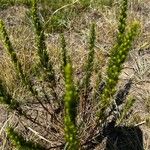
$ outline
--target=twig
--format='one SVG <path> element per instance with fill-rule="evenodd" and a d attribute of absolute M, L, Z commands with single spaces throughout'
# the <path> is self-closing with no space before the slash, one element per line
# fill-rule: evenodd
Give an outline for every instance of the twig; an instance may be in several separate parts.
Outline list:
<path fill-rule="evenodd" d="M 146 121 L 143 121 L 139 123 L 133 126 L 137 127 L 140 126 L 146 123 Z"/>
<path fill-rule="evenodd" d="M 29 127 L 27 127 L 28 129 L 41 139 L 42 139 L 51 144 L 51 140 L 50 142 L 49 140 L 45 138 L 36 131 Z"/>

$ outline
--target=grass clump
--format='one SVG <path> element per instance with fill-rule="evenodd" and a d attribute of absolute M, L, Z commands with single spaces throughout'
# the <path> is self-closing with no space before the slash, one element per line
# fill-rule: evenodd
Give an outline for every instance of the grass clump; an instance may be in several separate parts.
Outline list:
<path fill-rule="evenodd" d="M 128 0 L 122 0 L 121 14 L 119 21 L 118 34 L 115 46 L 111 50 L 111 52 L 106 73 L 106 77 L 104 80 L 104 88 L 98 89 L 99 93 L 95 95 L 93 88 L 91 84 L 91 80 L 93 73 L 93 68 L 95 60 L 95 45 L 96 37 L 95 24 L 92 25 L 89 37 L 88 56 L 83 69 L 83 76 L 78 85 L 74 79 L 73 66 L 68 53 L 65 39 L 63 35 L 61 37 L 61 43 L 62 57 L 60 61 L 62 63 L 60 69 L 62 73 L 60 76 L 60 81 L 57 76 L 58 76 L 48 52 L 45 40 L 45 29 L 39 17 L 38 10 L 37 0 L 32 0 L 32 6 L 31 11 L 35 34 L 35 39 L 38 58 L 38 63 L 37 67 L 40 73 L 40 83 L 38 86 L 41 90 L 42 94 L 35 88 L 36 84 L 39 80 L 35 73 L 36 78 L 31 79 L 26 74 L 25 70 L 23 70 L 18 56 L 12 45 L 4 25 L 3 21 L 0 21 L 0 28 L 1 38 L 14 66 L 17 75 L 22 82 L 23 87 L 30 92 L 32 100 L 29 106 L 32 110 L 36 102 L 38 105 L 46 115 L 42 116 L 41 110 L 37 110 L 38 114 L 36 117 L 25 110 L 27 103 L 24 104 L 14 99 L 7 89 L 7 85 L 3 84 L 5 83 L 1 78 L 0 83 L 0 97 L 1 103 L 5 104 L 13 110 L 21 117 L 28 120 L 40 133 L 40 128 L 44 138 L 52 144 L 44 144 L 39 139 L 39 145 L 29 141 L 26 141 L 24 137 L 20 135 L 12 128 L 8 128 L 7 133 L 9 138 L 18 149 L 32 149 L 32 150 L 56 148 L 61 149 L 76 150 L 85 148 L 90 149 L 93 139 L 96 139 L 97 133 L 102 132 L 105 125 L 109 124 L 108 117 L 113 116 L 111 121 L 115 122 L 113 126 L 121 124 L 126 117 L 127 112 L 134 105 L 134 99 L 129 99 L 124 106 L 123 101 L 117 105 L 115 105 L 117 92 L 116 87 L 119 81 L 119 76 L 123 68 L 122 66 L 126 59 L 138 32 L 139 24 L 135 22 L 128 29 L 126 24 Z M 118 105 L 123 105 L 120 115 L 114 115 L 113 113 Z M 86 1 L 80 1 L 86 5 L 87 5 Z M 47 122 L 44 125 L 43 122 Z M 102 138 L 104 138 L 102 133 Z"/>

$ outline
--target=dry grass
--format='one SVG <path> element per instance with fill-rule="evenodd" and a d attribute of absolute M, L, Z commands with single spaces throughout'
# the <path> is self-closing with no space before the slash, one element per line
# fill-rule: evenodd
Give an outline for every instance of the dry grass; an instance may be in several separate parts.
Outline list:
<path fill-rule="evenodd" d="M 119 88 L 131 78 L 133 79 L 133 85 L 129 94 L 136 98 L 136 102 L 131 116 L 126 124 L 137 124 L 141 122 L 146 121 L 141 127 L 143 132 L 144 144 L 144 150 L 150 150 L 150 114 L 149 116 L 150 108 L 150 20 L 149 22 L 150 14 L 150 4 L 149 0 L 132 0 L 129 9 L 129 23 L 133 20 L 139 20 L 141 24 L 141 32 L 130 54 L 126 63 L 125 63 L 123 72 L 120 77 L 120 83 Z M 96 30 L 97 38 L 95 51 L 96 55 L 95 72 L 101 70 L 103 78 L 105 75 L 105 70 L 108 58 L 109 58 L 109 51 L 114 42 L 114 37 L 117 32 L 117 21 L 118 13 L 117 9 L 118 3 L 115 3 L 115 5 L 111 7 L 97 8 L 91 8 L 82 13 L 82 15 L 72 19 L 70 23 L 70 28 L 64 31 L 67 41 L 67 47 L 72 58 L 76 76 L 79 78 L 83 75 L 81 71 L 87 55 L 87 39 L 89 31 L 89 25 L 94 21 L 96 24 Z M 29 22 L 30 20 L 26 14 L 30 10 L 22 6 L 14 6 L 0 11 L 0 18 L 2 18 L 6 24 L 12 42 L 23 65 L 23 69 L 28 73 L 32 75 L 31 69 L 37 65 L 37 56 L 35 52 L 34 38 L 33 36 L 32 27 Z M 4 132 L 7 123 L 11 123 L 20 122 L 20 130 L 24 130 L 24 125 L 27 125 L 29 131 L 25 136 L 38 142 L 40 138 L 44 142 L 51 142 L 54 146 L 56 138 L 60 145 L 63 142 L 63 124 L 59 124 L 56 130 L 60 130 L 62 134 L 58 135 L 54 131 L 50 138 L 45 132 L 44 134 L 44 129 L 42 130 L 35 127 L 37 126 L 27 122 L 25 120 L 16 118 L 12 113 L 7 114 L 2 108 L 0 110 L 2 114 L 0 118 L 1 122 L 0 126 L 0 149 L 5 150 L 9 150 L 9 144 L 6 140 L 6 136 Z M 0 43 L 0 76 L 5 80 L 10 92 L 13 93 L 14 98 L 20 98 L 20 100 L 28 100 L 32 98 L 20 84 L 13 69 L 10 59 Z M 48 39 L 46 39 L 50 57 L 59 75 L 60 73 L 60 64 L 59 60 L 60 56 L 59 33 L 46 33 Z M 41 121 L 46 120 L 48 121 L 43 123 L 46 127 L 50 122 L 50 118 L 45 118 L 47 114 L 41 110 L 37 115 Z M 31 110 L 27 113 L 33 113 L 34 116 L 39 109 L 36 105 L 32 107 L 26 106 L 24 108 Z M 94 75 L 92 80 L 94 87 L 96 83 L 96 75 Z M 86 130 L 81 136 L 86 136 Z M 99 58 L 103 62 L 99 65 Z M 60 116 L 60 121 L 63 121 Z M 97 149 L 101 149 L 99 146 Z"/>

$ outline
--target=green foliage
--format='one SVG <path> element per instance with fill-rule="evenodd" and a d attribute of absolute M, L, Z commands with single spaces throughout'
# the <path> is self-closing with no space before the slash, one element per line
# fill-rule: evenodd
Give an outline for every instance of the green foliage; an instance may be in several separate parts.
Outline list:
<path fill-rule="evenodd" d="M 10 127 L 6 129 L 8 130 L 6 131 L 8 136 L 13 144 L 17 149 L 18 150 L 46 150 L 46 148 L 45 148 L 40 145 L 35 143 L 36 142 L 26 141 L 23 136 L 19 134 L 15 131 L 14 130 L 14 129 Z"/>
<path fill-rule="evenodd" d="M 27 84 L 26 79 L 26 78 L 21 67 L 21 64 L 18 59 L 15 51 L 13 48 L 13 47 L 10 41 L 3 22 L 4 21 L 0 20 L 0 33 L 2 34 L 0 34 L 3 41 L 4 45 L 6 49 L 10 55 L 12 61 L 15 67 L 16 71 L 19 77 L 20 76 L 22 80 L 22 81 L 25 85 Z"/>
<path fill-rule="evenodd" d="M 84 12 L 90 8 L 89 6 L 93 6 L 106 5 L 110 5 L 111 0 L 103 1 L 93 0 L 94 1 L 88 0 L 81 0 L 77 1 L 67 0 L 57 0 L 57 2 L 56 4 L 56 0 L 38 0 L 38 5 L 40 6 L 40 10 L 39 13 L 45 26 L 44 28 L 46 32 L 61 32 L 68 28 L 69 25 L 70 27 L 71 22 L 79 16 L 77 15 L 82 15 L 82 12 Z M 4 9 L 10 6 L 21 5 L 29 7 L 29 8 L 32 7 L 32 0 L 1 0 L 0 3 L 0 8 Z M 28 15 L 29 19 L 30 17 L 30 12 Z"/>
<path fill-rule="evenodd" d="M 94 61 L 94 51 L 96 38 L 95 25 L 93 24 L 91 28 L 89 39 L 88 52 L 87 60 L 83 69 L 84 74 L 82 80 L 81 86 L 76 85 L 74 81 L 73 72 L 73 66 L 70 59 L 67 54 L 67 48 L 65 39 L 62 34 L 61 39 L 62 61 L 61 68 L 64 78 L 65 87 L 65 91 L 62 90 L 63 94 L 59 93 L 56 89 L 58 85 L 56 84 L 60 84 L 63 86 L 62 82 L 56 81 L 56 76 L 53 65 L 51 61 L 48 53 L 46 44 L 44 30 L 45 32 L 45 27 L 41 21 L 38 12 L 37 0 L 32 0 L 32 6 L 31 11 L 32 19 L 34 27 L 35 34 L 35 38 L 37 49 L 37 54 L 39 58 L 39 63 L 38 67 L 40 71 L 40 75 L 42 76 L 42 84 L 47 84 L 50 89 L 50 95 L 54 100 L 50 101 L 47 93 L 43 91 L 45 97 L 40 98 L 39 94 L 32 83 L 27 76 L 25 72 L 22 68 L 22 66 L 12 45 L 4 25 L 3 21 L 0 21 L 0 31 L 1 37 L 5 47 L 11 58 L 12 63 L 13 63 L 17 74 L 20 78 L 23 84 L 26 88 L 31 93 L 33 98 L 37 100 L 43 108 L 50 116 L 52 121 L 49 123 L 55 123 L 57 128 L 57 124 L 59 121 L 55 115 L 57 110 L 52 106 L 57 102 L 63 101 L 62 106 L 59 107 L 60 111 L 64 112 L 60 116 L 64 118 L 64 132 L 65 142 L 64 144 L 66 149 L 71 150 L 76 150 L 80 149 L 81 145 L 81 141 L 86 139 L 79 140 L 79 136 L 78 125 L 83 121 L 85 124 L 90 124 L 85 121 L 90 119 L 92 112 L 86 112 L 86 104 L 90 106 L 92 99 L 99 99 L 99 103 L 98 112 L 99 115 L 98 122 L 95 118 L 95 127 L 93 124 L 93 133 L 90 132 L 89 138 L 90 136 L 92 140 L 98 133 L 102 131 L 97 131 L 97 127 L 100 122 L 106 124 L 107 120 L 106 112 L 107 108 L 111 107 L 114 97 L 117 92 L 116 87 L 118 84 L 120 74 L 123 68 L 122 66 L 126 59 L 131 48 L 133 42 L 138 32 L 139 24 L 135 22 L 128 29 L 126 24 L 127 14 L 127 0 L 123 0 L 119 22 L 117 40 L 115 46 L 111 50 L 111 52 L 106 73 L 105 85 L 103 89 L 99 91 L 98 95 L 93 94 L 91 83 L 91 79 L 93 71 Z M 27 119 L 28 119 L 37 125 L 42 126 L 38 123 L 25 113 L 18 102 L 14 99 L 12 95 L 8 93 L 7 89 L 2 80 L 0 80 L 0 102 L 4 104 L 8 105 L 11 110 L 15 110 L 19 112 L 19 115 L 23 115 Z M 7 132 L 8 136 L 13 143 L 19 150 L 27 149 L 37 150 L 41 150 L 46 149 L 39 145 L 33 142 L 27 141 L 12 128 L 8 128 Z M 117 121 L 118 126 L 124 119 L 127 113 L 134 103 L 134 99 L 129 99 L 126 103 L 120 114 L 120 116 Z M 57 5 L 55 9 L 61 5 L 65 2 L 63 0 L 58 3 L 51 1 L 53 5 Z M 42 103 L 44 98 L 49 101 L 48 102 L 51 110 Z M 79 1 L 84 5 L 90 5 L 90 1 L 86 1 L 82 0 L 84 1 Z M 82 102 L 85 103 L 85 107 L 78 108 Z M 85 119 L 83 114 L 89 114 L 86 119 Z M 84 118 L 79 118 L 79 124 L 77 120 L 79 116 Z M 49 2 L 45 1 L 45 6 Z M 66 3 L 71 2 L 69 1 L 65 1 Z M 101 82 L 97 80 L 98 84 Z M 43 128 L 47 130 L 47 127 Z M 54 126 L 52 130 L 55 130 Z M 101 79 L 101 76 L 98 77 Z M 97 103 L 94 105 L 97 106 Z"/>
<path fill-rule="evenodd" d="M 76 8 L 76 2 L 70 1 L 71 0 L 67 0 L 63 1 L 60 1 L 60 3 L 56 3 L 55 1 L 52 1 L 45 6 L 47 6 L 46 9 L 42 9 L 41 12 L 42 15 L 45 21 L 45 25 L 44 29 L 48 32 L 59 32 L 59 33 L 63 31 L 68 28 L 68 26 L 70 22 L 73 18 L 77 17 L 77 14 L 80 13 Z M 43 5 L 43 3 L 40 4 Z"/>
<path fill-rule="evenodd" d="M 84 88 L 85 86 L 86 92 L 87 94 L 90 83 L 90 79 L 93 71 L 94 58 L 94 54 L 95 40 L 96 39 L 95 32 L 95 25 L 93 24 L 91 28 L 91 32 L 89 38 L 90 36 L 89 43 L 89 50 L 87 62 L 85 66 L 85 79 L 83 83 Z"/>
<path fill-rule="evenodd" d="M 7 51 L 10 55 L 12 62 L 13 63 L 16 70 L 16 72 L 19 78 L 20 77 L 22 81 L 22 82 L 29 90 L 33 95 L 36 95 L 37 94 L 35 90 L 33 88 L 31 82 L 27 77 L 25 73 L 24 73 L 20 62 L 17 57 L 17 55 L 15 51 L 16 50 L 14 50 L 9 38 L 3 22 L 4 21 L 0 20 L 0 30 L 1 34 L 0 34 L 5 47 Z"/>
<path fill-rule="evenodd" d="M 50 60 L 48 55 L 46 46 L 45 41 L 45 37 L 43 28 L 38 15 L 37 8 L 37 2 L 36 0 L 32 0 L 32 16 L 35 32 L 37 48 L 37 52 L 40 60 L 41 69 L 42 67 L 44 74 L 44 80 L 49 81 L 51 84 L 51 86 L 55 86 L 55 76 L 54 71 L 52 67 L 52 64 Z"/>
<path fill-rule="evenodd" d="M 43 0 L 45 1 L 40 0 L 40 3 L 44 3 L 45 7 L 46 5 L 51 7 L 53 10 L 54 11 L 67 4 L 72 2 L 72 0 L 57 0 L 57 4 L 55 0 Z"/>
<path fill-rule="evenodd" d="M 91 3 L 91 0 L 80 0 L 81 5 L 85 8 L 89 7 Z"/>
<path fill-rule="evenodd" d="M 100 0 L 99 2 L 103 8 L 103 6 L 107 6 L 111 7 L 114 2 L 114 0 Z"/>
<path fill-rule="evenodd" d="M 128 1 L 127 0 L 123 0 L 123 4 L 121 5 L 121 9 L 119 21 L 118 31 L 119 29 L 118 38 L 118 44 L 121 44 L 122 42 L 123 37 L 125 32 L 126 26 L 127 12 L 128 5 Z"/>
<path fill-rule="evenodd" d="M 64 30 L 66 28 L 67 24 L 67 19 L 68 15 L 66 18 L 67 13 L 66 15 L 65 13 L 61 11 L 51 17 L 48 27 L 48 31 L 51 32 L 60 32 Z"/>
<path fill-rule="evenodd" d="M 106 110 L 107 107 L 111 104 L 111 100 L 110 100 L 114 95 L 116 93 L 116 89 L 115 88 L 118 82 L 119 76 L 121 72 L 122 68 L 122 65 L 127 57 L 129 51 L 131 47 L 133 41 L 137 33 L 138 28 L 138 24 L 136 23 L 134 24 L 133 24 L 130 30 L 124 38 L 123 42 L 118 48 L 119 51 L 118 51 L 112 55 L 109 61 L 108 69 L 107 70 L 107 74 L 106 85 L 104 90 L 101 96 L 101 109 L 102 111 Z"/>
<path fill-rule="evenodd" d="M 9 7 L 9 6 L 20 5 L 25 5 L 30 6 L 31 4 L 31 0 L 8 0 L 10 1 L 6 0 L 1 0 L 0 3 L 0 9 L 5 9 Z"/>
<path fill-rule="evenodd" d="M 68 59 L 66 45 L 65 39 L 63 35 L 61 35 L 61 40 L 62 58 L 62 66 L 65 82 L 65 88 L 66 88 L 64 100 L 65 110 L 65 116 L 64 120 L 65 126 L 65 132 L 66 144 L 66 148 L 69 150 L 78 150 L 79 148 L 79 143 L 77 135 L 77 126 L 76 122 L 77 112 L 77 100 L 78 100 L 76 88 L 75 89 L 73 78 L 72 65 L 70 61 Z"/>
<path fill-rule="evenodd" d="M 72 74 L 72 65 L 70 63 L 66 63 L 68 64 L 65 67 L 65 88 L 66 86 L 65 99 L 64 97 L 65 101 L 65 134 L 67 145 L 67 149 L 70 150 L 77 150 L 79 149 L 78 145 L 77 134 L 76 122 L 77 108 L 77 95 L 76 90 L 74 86 Z"/>
<path fill-rule="evenodd" d="M 8 92 L 5 85 L 3 85 L 3 83 L 1 79 L 0 80 L 0 104 L 4 104 L 8 106 L 10 110 L 17 110 L 21 116 L 22 114 L 22 108 L 21 110 L 20 105 L 18 101 L 14 100 L 10 94 Z"/>
<path fill-rule="evenodd" d="M 84 100 L 83 109 L 85 111 L 87 103 L 87 101 L 90 91 L 91 86 L 90 86 L 92 74 L 93 73 L 94 57 L 95 39 L 96 41 L 95 25 L 96 24 L 92 24 L 92 25 L 89 37 L 89 45 L 88 50 L 89 50 L 86 63 L 84 67 L 84 77 L 80 87 L 79 86 L 79 90 L 81 93 L 83 89 L 83 96 Z"/>
<path fill-rule="evenodd" d="M 62 57 L 62 61 L 61 70 L 63 71 L 64 77 L 65 79 L 65 70 L 64 72 L 65 68 L 66 64 L 67 66 L 67 55 L 66 42 L 64 36 L 65 35 L 61 35 L 61 43 Z"/>
<path fill-rule="evenodd" d="M 109 107 L 112 102 L 111 100 L 116 92 L 116 89 L 115 89 L 119 79 L 119 75 L 120 75 L 122 69 L 122 65 L 126 59 L 128 55 L 129 51 L 136 36 L 138 31 L 139 25 L 138 23 L 134 22 L 129 30 L 130 31 L 125 32 L 126 22 L 125 24 L 126 15 L 123 14 L 126 14 L 126 9 L 124 8 L 128 6 L 127 5 L 126 0 L 124 0 L 123 3 L 123 9 L 121 13 L 123 19 L 120 19 L 120 21 L 118 37 L 117 43 L 112 50 L 107 70 L 107 74 L 106 85 L 101 96 L 100 97 L 100 117 L 104 117 L 104 113 L 107 108 Z"/>
<path fill-rule="evenodd" d="M 117 120 L 116 125 L 120 125 L 118 124 L 122 123 L 126 116 L 126 113 L 127 115 L 129 111 L 135 102 L 135 99 L 131 98 L 129 98 L 126 103 L 124 107 L 123 108 L 122 112 L 120 114 L 119 118 Z"/>

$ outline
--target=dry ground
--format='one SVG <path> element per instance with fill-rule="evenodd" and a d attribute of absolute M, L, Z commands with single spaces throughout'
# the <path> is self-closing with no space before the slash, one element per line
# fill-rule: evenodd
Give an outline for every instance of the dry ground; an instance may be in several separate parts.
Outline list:
<path fill-rule="evenodd" d="M 144 0 L 142 1 L 132 1 L 128 13 L 129 14 L 128 21 L 129 26 L 133 20 L 138 20 L 141 25 L 141 29 L 140 34 L 135 43 L 124 66 L 124 69 L 120 77 L 119 88 L 123 85 L 131 78 L 133 79 L 133 83 L 132 87 L 130 91 L 130 95 L 134 96 L 136 100 L 132 114 L 130 118 L 126 124 L 138 124 L 142 123 L 140 126 L 143 132 L 144 144 L 144 149 L 149 150 L 150 148 L 150 81 L 150 0 Z M 72 57 L 73 61 L 74 68 L 76 69 L 75 73 L 79 78 L 81 73 L 80 71 L 86 58 L 87 50 L 87 39 L 89 31 L 90 24 L 94 21 L 96 24 L 96 34 L 97 38 L 95 51 L 96 53 L 96 62 L 95 69 L 101 69 L 102 66 L 105 72 L 105 65 L 109 56 L 109 51 L 113 44 L 115 39 L 114 38 L 116 34 L 117 30 L 117 20 L 118 10 L 116 9 L 117 3 L 111 8 L 107 7 L 96 9 L 92 8 L 84 13 L 80 16 L 75 19 L 70 21 L 70 28 L 66 31 L 65 29 L 64 33 L 67 41 L 69 51 Z M 32 30 L 32 26 L 30 24 L 30 20 L 26 14 L 28 11 L 28 9 L 22 6 L 14 6 L 8 8 L 4 10 L 0 10 L 0 16 L 4 21 L 9 32 L 10 38 L 14 46 L 24 65 L 23 67 L 30 73 L 31 69 L 31 64 L 35 64 L 34 63 L 36 59 L 35 50 L 34 39 Z M 15 74 L 12 68 L 9 58 L 2 47 L 2 43 L 0 43 L 0 76 L 5 79 L 10 91 L 13 91 L 14 96 L 18 97 L 22 100 L 29 95 L 24 95 L 24 91 L 20 88 L 21 86 L 18 82 L 17 86 L 16 83 Z M 56 68 L 54 69 L 59 70 L 60 65 L 59 61 L 60 55 L 59 33 L 46 33 L 47 39 L 47 43 L 50 55 L 53 61 Z M 6 121 L 10 123 L 13 119 L 14 114 L 9 115 L 1 108 L 0 135 L 4 135 L 3 130 L 5 129 Z M 7 150 L 5 146 L 5 142 L 1 145 L 0 141 L 0 149 Z M 95 83 L 94 76 L 93 78 L 93 86 Z M 99 60 L 101 60 L 102 64 L 99 64 Z M 105 73 L 102 74 L 105 76 Z"/>

